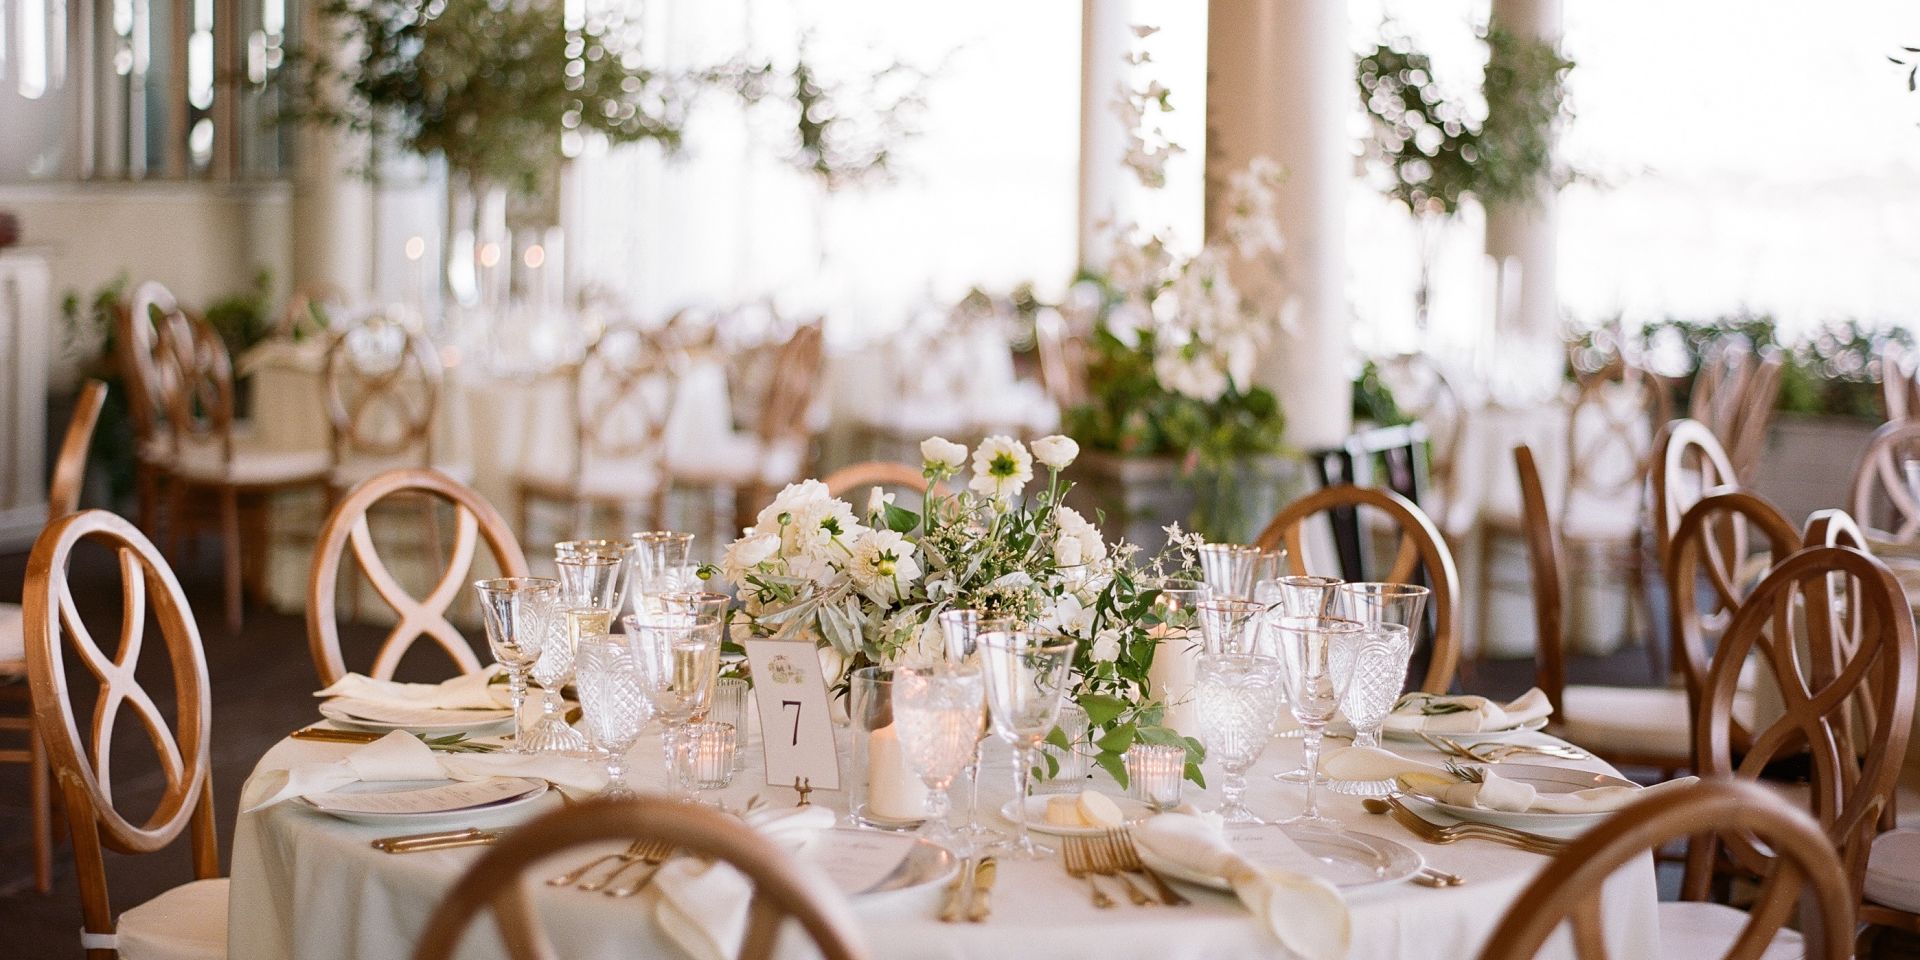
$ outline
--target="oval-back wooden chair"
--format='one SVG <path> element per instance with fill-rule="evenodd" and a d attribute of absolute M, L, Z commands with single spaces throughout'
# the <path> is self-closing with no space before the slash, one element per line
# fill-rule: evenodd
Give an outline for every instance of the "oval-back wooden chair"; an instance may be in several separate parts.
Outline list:
<path fill-rule="evenodd" d="M 1811 757 L 1810 811 L 1840 855 L 1853 901 L 1861 896 L 1872 841 L 1889 806 L 1910 735 L 1920 654 L 1916 650 L 1913 617 L 1896 578 L 1873 557 L 1850 547 L 1816 546 L 1782 559 L 1740 606 L 1720 643 L 1700 701 L 1695 727 L 1695 766 L 1703 777 L 1757 779 L 1768 764 L 1804 746 Z M 1683 897 L 1703 900 L 1709 889 L 1718 846 L 1740 870 L 1763 877 L 1775 864 L 1771 850 L 1736 832 L 1690 845 Z M 1767 662 L 1784 702 L 1784 713 L 1753 732 L 1744 747 L 1735 741 L 1733 709 L 1742 667 L 1750 652 Z M 1802 667 L 1796 636 L 1804 636 L 1805 657 L 1812 663 L 1834 660 L 1841 636 L 1858 636 L 1858 645 L 1837 676 L 1823 684 Z M 1816 606 L 1815 591 L 1825 591 L 1833 578 L 1846 579 L 1858 602 L 1849 609 Z M 1863 724 L 1858 706 L 1863 699 L 1872 704 Z"/>
<path fill-rule="evenodd" d="M 532 865 L 569 850 L 594 843 L 644 841 L 671 844 L 679 855 L 708 858 L 728 864 L 749 879 L 753 893 L 739 960 L 765 960 L 772 956 L 784 921 L 794 919 L 825 960 L 863 960 L 867 955 L 850 908 L 832 891 L 830 884 L 738 819 L 708 808 L 662 798 L 646 797 L 625 801 L 595 800 L 555 811 L 515 830 L 486 853 L 448 893 L 430 918 L 414 955 L 415 960 L 453 960 L 465 932 L 483 912 L 491 910 L 511 960 L 551 960 L 555 955 L 532 903 L 524 875 Z"/>
<path fill-rule="evenodd" d="M 340 647 L 336 601 L 342 559 L 350 546 L 359 569 L 398 618 L 366 675 L 388 680 L 413 644 L 424 636 L 434 640 L 464 674 L 483 669 L 467 640 L 446 618 L 446 611 L 465 594 L 473 578 L 469 573 L 478 544 L 483 539 L 502 577 L 527 576 L 527 566 L 519 544 L 501 516 L 479 493 L 438 471 L 408 467 L 379 474 L 351 489 L 330 511 L 315 546 L 308 589 L 307 624 L 310 649 L 322 686 L 330 685 L 348 672 Z M 384 499 L 396 496 L 426 497 L 430 506 L 443 501 L 453 508 L 456 523 L 452 548 L 445 570 L 423 599 L 411 596 L 376 550 L 368 513 Z"/>
<path fill-rule="evenodd" d="M 176 298 L 165 286 L 152 280 L 138 285 L 130 301 L 116 312 L 116 350 L 119 369 L 128 391 L 126 401 L 134 429 L 136 485 L 139 525 L 151 534 L 157 530 L 160 498 L 170 463 L 165 439 L 167 398 L 174 387 L 162 355 L 161 320 L 180 311 Z"/>
<path fill-rule="evenodd" d="M 334 489 L 352 485 L 366 467 L 437 466 L 433 435 L 444 375 L 436 349 L 424 336 L 389 318 L 375 317 L 334 337 L 326 352 L 322 380 L 323 403 L 329 420 Z"/>
<path fill-rule="evenodd" d="M 1652 434 L 1656 426 L 1671 421 L 1671 400 L 1663 386 L 1638 367 L 1616 358 L 1605 367 L 1581 380 L 1568 416 L 1565 438 L 1569 469 L 1554 520 L 1556 529 L 1563 529 L 1566 514 L 1578 500 L 1591 504 L 1610 504 L 1637 499 L 1648 478 L 1655 452 Z"/>
<path fill-rule="evenodd" d="M 1553 724 L 1556 731 L 1617 765 L 1655 766 L 1668 776 L 1691 765 L 1690 700 L 1685 688 L 1568 685 L 1566 672 L 1563 587 L 1559 556 L 1559 542 L 1531 448 L 1523 444 L 1513 449 L 1522 500 L 1522 524 L 1531 577 L 1536 621 L 1535 683 L 1553 704 Z"/>
<path fill-rule="evenodd" d="M 1666 955 L 1706 960 L 1711 956 L 1756 960 L 1785 932 L 1788 944 L 1805 947 L 1808 960 L 1844 960 L 1853 956 L 1854 908 L 1844 885 L 1841 863 L 1817 824 L 1783 800 L 1754 785 L 1731 780 L 1704 780 L 1644 797 L 1575 839 L 1542 870 L 1508 909 L 1487 940 L 1479 960 L 1527 960 L 1537 955 L 1549 937 L 1565 923 L 1569 928 L 1575 955 L 1584 960 L 1602 960 L 1608 955 L 1600 900 L 1607 878 L 1677 839 L 1728 830 L 1765 841 L 1775 853 L 1778 866 L 1763 881 L 1748 913 L 1716 904 L 1660 903 L 1662 943 Z M 1799 905 L 1801 931 L 1782 930 Z M 1723 950 L 1710 956 L 1686 951 L 1693 946 Z"/>
<path fill-rule="evenodd" d="M 1341 484 L 1310 493 L 1283 508 L 1252 543 L 1268 551 L 1285 546 L 1291 574 L 1311 574 L 1306 564 L 1304 522 L 1318 514 L 1344 508 L 1372 508 L 1388 517 L 1399 534 L 1392 564 L 1380 581 L 1415 583 L 1423 571 L 1430 591 L 1429 615 L 1432 626 L 1427 672 L 1418 689 L 1443 694 L 1451 687 L 1458 664 L 1461 637 L 1458 572 L 1450 550 L 1429 517 L 1412 501 L 1389 490 Z"/>
<path fill-rule="evenodd" d="M 732 522 L 723 526 L 734 534 L 748 525 L 781 486 L 799 479 L 805 473 L 813 434 L 813 417 L 823 377 L 825 351 L 819 321 L 799 326 L 775 353 L 765 392 L 760 396 L 751 434 L 740 430 L 714 439 L 706 451 L 673 450 L 672 479 L 674 485 L 707 490 L 715 507 L 715 517 L 724 516 L 726 495 L 732 493 Z"/>
<path fill-rule="evenodd" d="M 1740 483 L 1750 483 L 1764 447 L 1781 383 L 1784 358 L 1778 348 L 1768 347 L 1757 353 L 1740 338 L 1723 337 L 1708 348 L 1697 371 L 1689 399 L 1689 417 L 1706 424 L 1723 443 Z"/>
<path fill-rule="evenodd" d="M 50 779 L 44 740 L 35 733 L 31 717 L 31 701 L 27 684 L 0 685 L 0 697 L 23 705 L 24 714 L 0 716 L 0 729 L 23 734 L 26 742 L 22 747 L 0 750 L 0 762 L 26 764 L 36 890 L 41 893 L 51 892 L 53 834 Z M 107 393 L 106 383 L 91 379 L 82 387 L 68 424 L 49 486 L 48 524 L 77 511 L 92 436 Z M 0 604 L 0 678 L 19 678 L 27 676 L 23 608 L 14 604 Z"/>
<path fill-rule="evenodd" d="M 928 480 L 919 468 L 902 463 L 883 461 L 865 461 L 840 468 L 822 479 L 830 496 L 841 497 L 875 487 L 887 487 L 922 492 L 928 489 Z M 931 486 L 937 496 L 947 496 L 951 491 L 944 481 L 934 481 Z M 856 509 L 865 506 L 856 502 Z"/>
<path fill-rule="evenodd" d="M 150 540 L 127 520 L 105 511 L 90 510 L 55 520 L 42 531 L 29 558 L 24 593 L 26 652 L 37 729 L 46 742 L 67 814 L 82 900 L 82 944 L 91 960 L 111 958 L 122 944 L 165 948 L 153 954 L 174 957 L 225 957 L 227 883 L 220 876 L 211 780 L 209 679 L 199 631 L 177 579 Z M 184 834 L 189 833 L 195 882 L 174 888 L 116 918 L 109 895 L 103 851 L 134 855 L 158 852 Z M 88 539 L 112 549 L 121 577 L 122 619 L 117 652 L 103 647 L 79 616 L 66 575 L 73 548 Z M 134 712 L 151 742 L 165 780 L 158 806 L 141 822 L 130 820 L 115 806 L 110 763 L 114 723 L 123 710 Z M 145 642 L 150 605 L 173 679 L 175 728 L 171 726 L 136 674 Z M 83 664 L 99 688 L 86 729 L 68 679 L 68 658 Z"/>
<path fill-rule="evenodd" d="M 1875 431 L 1853 474 L 1849 509 L 1870 536 L 1883 543 L 1904 545 L 1920 542 L 1920 419 L 1911 418 L 1887 422 Z"/>
<path fill-rule="evenodd" d="M 1741 489 L 1733 465 L 1720 441 L 1706 425 L 1696 420 L 1682 419 L 1668 422 L 1654 442 L 1654 456 L 1649 468 L 1655 536 L 1655 555 L 1664 562 L 1674 533 L 1688 508 L 1705 496 Z"/>
<path fill-rule="evenodd" d="M 1883 414 L 1888 422 L 1920 416 L 1920 351 L 1894 343 L 1886 343 L 1879 362 L 1882 391 Z"/>

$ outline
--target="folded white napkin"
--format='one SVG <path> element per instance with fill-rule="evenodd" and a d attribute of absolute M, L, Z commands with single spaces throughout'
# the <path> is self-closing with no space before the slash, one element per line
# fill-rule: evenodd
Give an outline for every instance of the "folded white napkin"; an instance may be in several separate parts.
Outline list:
<path fill-rule="evenodd" d="M 476 673 L 461 675 L 437 684 L 409 683 L 374 679 L 358 673 L 350 673 L 314 695 L 323 698 L 341 697 L 379 703 L 448 710 L 475 709 L 495 710 L 510 706 L 510 699 L 504 685 L 495 690 L 489 681 L 500 669 L 496 664 Z"/>
<path fill-rule="evenodd" d="M 679 856 L 660 868 L 652 882 L 656 903 L 656 919 L 664 934 L 695 960 L 729 960 L 738 955 L 747 925 L 752 886 L 748 879 L 727 863 Z M 834 825 L 836 814 L 822 806 L 774 808 L 747 815 L 746 822 L 789 853 L 796 852 L 821 831 Z"/>
<path fill-rule="evenodd" d="M 1374 748 L 1352 747 L 1325 755 L 1320 768 L 1329 777 L 1340 780 L 1396 780 L 1405 788 L 1415 789 L 1452 805 L 1501 812 L 1594 813 L 1613 811 L 1643 797 L 1695 780 L 1691 776 L 1649 787 L 1604 786 L 1566 793 L 1540 793 L 1534 786 L 1500 776 L 1495 766 L 1483 766 L 1483 783 L 1463 782 L 1438 766 L 1404 758 L 1389 751 Z"/>
<path fill-rule="evenodd" d="M 1385 720 L 1382 728 L 1389 730 L 1437 733 L 1470 733 L 1511 729 L 1551 715 L 1552 706 L 1543 691 L 1534 688 L 1510 703 L 1500 704 L 1480 696 L 1448 696 L 1424 693 L 1411 693 L 1402 697 Z"/>
<path fill-rule="evenodd" d="M 1443 767 L 1406 758 L 1385 749 L 1366 747 L 1349 747 L 1324 753 L 1320 762 L 1320 770 L 1331 779 L 1347 781 L 1366 781 L 1391 780 L 1408 773 L 1423 773 L 1450 778 Z"/>
<path fill-rule="evenodd" d="M 486 754 L 436 754 L 412 733 L 398 730 L 374 742 L 355 749 L 339 760 L 302 763 L 283 771 L 265 771 L 248 783 L 241 809 L 250 812 L 296 797 L 329 792 L 355 782 L 430 780 L 478 781 L 503 776 L 524 777 L 545 780 L 570 796 L 583 796 L 598 792 L 605 787 L 606 775 L 600 765 L 583 760 L 550 755 Z"/>
<path fill-rule="evenodd" d="M 1339 891 L 1325 880 L 1249 862 L 1234 851 L 1227 840 L 1222 820 L 1214 814 L 1174 812 L 1157 815 L 1134 828 L 1135 840 L 1157 857 L 1200 873 L 1225 878 L 1244 905 L 1275 934 L 1285 948 L 1304 960 L 1336 960 L 1346 954 L 1352 937 L 1349 911 Z"/>

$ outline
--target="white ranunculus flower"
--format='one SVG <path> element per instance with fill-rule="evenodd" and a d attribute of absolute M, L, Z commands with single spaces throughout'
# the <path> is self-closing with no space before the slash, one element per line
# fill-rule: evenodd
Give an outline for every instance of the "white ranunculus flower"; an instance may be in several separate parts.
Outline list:
<path fill-rule="evenodd" d="M 1088 563 L 1098 563 L 1108 558 L 1108 550 L 1099 530 L 1075 510 L 1069 507 L 1062 506 L 1055 509 L 1054 518 L 1059 530 L 1056 545 L 1056 562 L 1063 566 L 1073 565 L 1058 559 L 1060 555 L 1059 541 L 1072 540 L 1077 543 L 1079 562 Z"/>
<path fill-rule="evenodd" d="M 877 603 L 890 604 L 900 598 L 922 572 L 913 555 L 914 546 L 903 535 L 891 530 L 868 531 L 855 543 L 848 571 L 856 586 Z"/>
<path fill-rule="evenodd" d="M 743 583 L 745 574 L 778 555 L 781 544 L 780 538 L 772 535 L 753 535 L 738 539 L 728 546 L 723 556 L 721 567 L 726 579 L 736 584 Z"/>
<path fill-rule="evenodd" d="M 1022 444 L 1006 436 L 995 435 L 986 438 L 974 452 L 972 460 L 973 475 L 968 488 L 979 494 L 1003 501 L 1017 497 L 1032 478 L 1032 456 Z"/>
<path fill-rule="evenodd" d="M 1039 626 L 1067 635 L 1081 635 L 1091 628 L 1095 611 L 1070 593 L 1055 600 L 1052 606 L 1043 613 L 1039 620 Z"/>
<path fill-rule="evenodd" d="M 1064 435 L 1050 435 L 1034 441 L 1031 445 L 1032 456 L 1039 462 L 1056 471 L 1064 469 L 1076 459 L 1080 448 L 1076 441 Z"/>
<path fill-rule="evenodd" d="M 1081 541 L 1076 537 L 1067 535 L 1063 532 L 1055 541 L 1053 555 L 1055 563 L 1058 567 L 1067 568 L 1078 566 L 1085 562 Z"/>
<path fill-rule="evenodd" d="M 1120 643 L 1118 631 L 1108 630 L 1101 633 L 1096 639 L 1090 653 L 1091 659 L 1096 662 L 1111 662 L 1117 660 L 1120 653 Z"/>
<path fill-rule="evenodd" d="M 942 437 L 935 436 L 921 441 L 920 450 L 925 468 L 948 474 L 956 473 L 967 461 L 968 450 L 964 445 L 950 441 Z"/>

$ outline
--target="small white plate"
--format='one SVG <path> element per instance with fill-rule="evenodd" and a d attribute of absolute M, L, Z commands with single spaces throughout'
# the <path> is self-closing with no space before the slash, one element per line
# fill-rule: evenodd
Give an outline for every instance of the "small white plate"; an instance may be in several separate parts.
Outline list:
<path fill-rule="evenodd" d="M 1403 882 L 1418 873 L 1424 865 L 1422 855 L 1403 844 L 1366 833 L 1302 825 L 1230 828 L 1229 835 L 1240 829 L 1273 829 L 1282 831 L 1320 864 L 1313 874 L 1343 889 Z M 1136 844 L 1143 863 L 1164 876 L 1229 893 L 1232 889 L 1224 878 L 1194 871 L 1155 856 L 1145 845 Z"/>
<path fill-rule="evenodd" d="M 1045 823 L 1044 818 L 1047 800 L 1053 796 L 1072 796 L 1067 794 L 1041 794 L 1026 798 L 1028 828 L 1031 832 L 1055 836 L 1100 836 L 1109 828 L 1095 827 L 1064 826 Z M 1153 815 L 1152 807 L 1143 802 L 1129 798 L 1107 795 L 1119 807 L 1124 823 L 1128 825 L 1137 823 Z M 1014 800 L 1010 800 L 999 811 L 1009 824 L 1014 823 L 1019 814 Z"/>
<path fill-rule="evenodd" d="M 1585 813 L 1521 812 L 1493 811 L 1445 803 L 1423 792 L 1409 790 L 1405 795 L 1429 805 L 1459 820 L 1483 822 L 1528 830 L 1554 830 L 1583 829 L 1604 820 L 1616 810 Z M 1493 770 L 1503 778 L 1533 786 L 1537 792 L 1544 794 L 1560 794 L 1607 786 L 1629 787 L 1638 790 L 1640 786 L 1632 781 L 1607 774 L 1553 766 L 1503 763 Z"/>
<path fill-rule="evenodd" d="M 497 796 L 483 803 L 450 804 L 429 809 L 403 812 L 382 812 L 328 808 L 324 799 L 298 798 L 308 808 L 349 822 L 410 828 L 430 828 L 443 825 L 471 825 L 477 818 L 491 818 L 502 812 L 513 811 L 535 802 L 547 794 L 550 788 L 545 781 L 526 778 L 494 778 L 498 783 Z M 357 782 L 332 792 L 338 795 L 409 793 L 445 788 L 457 782 L 449 780 L 416 781 Z"/>
<path fill-rule="evenodd" d="M 1545 728 L 1549 718 L 1539 718 L 1518 726 L 1489 731 L 1467 732 L 1442 732 L 1426 731 L 1437 738 L 1442 736 L 1463 744 L 1504 741 L 1525 733 L 1536 732 Z M 1417 731 L 1382 729 L 1383 738 L 1424 743 Z"/>
<path fill-rule="evenodd" d="M 333 698 L 319 703 L 319 712 L 326 719 L 347 728 L 384 733 L 402 729 L 420 736 L 434 736 L 458 733 L 473 735 L 503 731 L 512 726 L 512 716 L 510 711 L 459 710 L 433 711 L 447 714 L 447 719 L 428 723 L 394 723 L 354 716 L 346 706 L 337 702 L 340 698 Z"/>

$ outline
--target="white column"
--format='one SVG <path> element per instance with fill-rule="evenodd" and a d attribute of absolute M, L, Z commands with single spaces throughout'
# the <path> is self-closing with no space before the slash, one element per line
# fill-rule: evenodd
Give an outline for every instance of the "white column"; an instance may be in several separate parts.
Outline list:
<path fill-rule="evenodd" d="M 351 301 L 373 294 L 374 209 L 372 188 L 361 172 L 368 160 L 367 138 L 331 128 L 307 126 L 300 129 L 293 180 L 292 288 L 314 293 L 336 290 Z M 315 8 L 320 4 L 303 4 L 303 31 L 309 45 L 316 46 L 332 42 L 326 24 Z"/>
<path fill-rule="evenodd" d="M 1230 176 L 1262 154 L 1279 162 L 1287 174 L 1278 192 L 1278 214 L 1286 243 L 1283 277 L 1258 264 L 1238 264 L 1234 275 L 1242 294 L 1279 319 L 1290 299 L 1292 323 L 1276 330 L 1260 360 L 1254 379 L 1274 392 L 1284 406 L 1289 442 L 1305 450 L 1337 444 L 1351 431 L 1348 306 L 1344 293 L 1345 200 L 1352 168 L 1345 123 L 1352 86 L 1352 58 L 1347 47 L 1345 6 L 1342 0 L 1210 0 L 1207 170 L 1209 231 L 1219 222 L 1218 195 Z"/>
<path fill-rule="evenodd" d="M 1557 239 L 1554 192 L 1547 186 L 1531 202 L 1490 206 L 1487 211 L 1485 251 L 1496 260 L 1516 259 L 1520 268 L 1518 297 L 1511 309 L 1500 311 L 1498 335 L 1518 335 L 1534 342 L 1558 337 L 1560 325 L 1557 291 Z M 1562 0 L 1493 0 L 1492 23 L 1518 36 L 1535 38 L 1557 45 L 1562 35 Z"/>
<path fill-rule="evenodd" d="M 1123 199 L 1132 185 L 1133 174 L 1123 164 L 1127 134 L 1112 107 L 1127 76 L 1123 60 L 1132 42 L 1130 23 L 1132 8 L 1131 0 L 1083 0 L 1080 123 L 1078 250 L 1081 267 L 1102 268 L 1112 254 L 1113 225 L 1125 218 Z"/>

